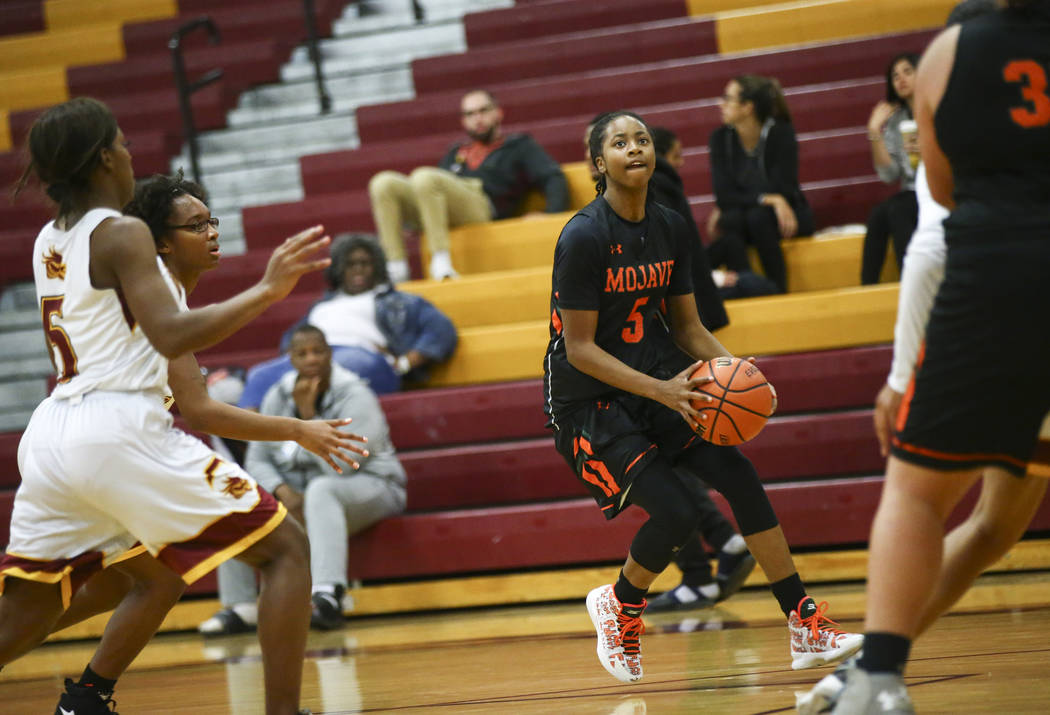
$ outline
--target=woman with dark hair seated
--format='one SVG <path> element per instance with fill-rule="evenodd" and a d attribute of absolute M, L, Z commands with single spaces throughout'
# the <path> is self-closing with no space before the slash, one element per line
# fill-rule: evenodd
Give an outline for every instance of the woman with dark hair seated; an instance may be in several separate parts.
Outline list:
<path fill-rule="evenodd" d="M 325 275 L 330 290 L 281 338 L 282 353 L 286 353 L 291 334 L 302 324 L 310 324 L 322 330 L 332 349 L 333 361 L 366 380 L 373 391 L 382 394 L 398 391 L 404 382 L 420 382 L 426 379 L 428 365 L 446 360 L 452 355 L 458 339 L 455 325 L 425 298 L 396 290 L 387 277 L 385 256 L 376 239 L 366 235 L 351 234 L 336 239 L 331 250 L 332 263 Z M 253 366 L 248 372 L 239 407 L 257 410 L 264 394 L 285 373 L 292 369 L 289 356 L 283 355 Z"/>
<path fill-rule="evenodd" d="M 708 222 L 709 235 L 714 239 L 708 253 L 712 266 L 724 265 L 736 272 L 750 270 L 745 244 L 753 245 L 757 250 L 763 271 L 782 293 L 787 291 L 786 267 L 780 245 L 780 239 L 811 234 L 814 228 L 811 210 L 801 190 L 798 175 L 798 146 L 790 115 L 779 84 L 775 80 L 755 75 L 740 75 L 727 83 L 720 107 L 724 124 L 710 136 L 710 163 L 717 207 Z"/>

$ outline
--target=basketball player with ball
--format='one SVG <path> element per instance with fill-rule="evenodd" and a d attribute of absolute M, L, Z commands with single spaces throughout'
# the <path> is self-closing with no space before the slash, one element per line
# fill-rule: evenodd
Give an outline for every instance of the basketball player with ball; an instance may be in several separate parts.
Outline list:
<path fill-rule="evenodd" d="M 735 359 L 701 324 L 693 297 L 684 219 L 647 198 L 647 186 L 656 162 L 649 126 L 632 112 L 616 111 L 599 118 L 589 137 L 590 156 L 598 175 L 597 197 L 565 225 L 556 245 L 552 281 L 550 340 L 545 360 L 545 408 L 557 447 L 609 520 L 633 504 L 650 515 L 635 536 L 617 582 L 593 589 L 585 599 L 596 630 L 598 659 L 608 672 L 625 683 L 642 679 L 640 640 L 647 590 L 697 528 L 698 512 L 690 496 L 694 479 L 706 482 L 726 497 L 751 553 L 762 567 L 789 625 L 792 669 L 811 668 L 842 659 L 861 648 L 862 636 L 843 632 L 806 593 L 774 511 L 752 464 L 733 446 L 755 435 L 775 408 L 775 395 L 752 362 Z"/>

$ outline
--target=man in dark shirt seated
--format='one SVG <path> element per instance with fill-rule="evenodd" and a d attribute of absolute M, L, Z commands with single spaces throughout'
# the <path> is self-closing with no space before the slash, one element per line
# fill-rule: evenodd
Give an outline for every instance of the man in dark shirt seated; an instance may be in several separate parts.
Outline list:
<path fill-rule="evenodd" d="M 462 125 L 471 140 L 454 144 L 437 167 L 419 167 L 408 176 L 392 171 L 381 171 L 370 180 L 369 191 L 376 228 L 388 259 L 388 273 L 393 283 L 406 280 L 409 274 L 401 233 L 405 222 L 421 228 L 428 242 L 431 256 L 429 276 L 437 280 L 459 277 L 450 259 L 448 228 L 510 217 L 518 211 L 525 196 L 532 189 L 540 189 L 546 197 L 546 211 L 552 213 L 569 209 L 568 185 L 560 167 L 528 134 L 501 134 L 502 110 L 491 94 L 484 90 L 473 90 L 461 100 Z"/>

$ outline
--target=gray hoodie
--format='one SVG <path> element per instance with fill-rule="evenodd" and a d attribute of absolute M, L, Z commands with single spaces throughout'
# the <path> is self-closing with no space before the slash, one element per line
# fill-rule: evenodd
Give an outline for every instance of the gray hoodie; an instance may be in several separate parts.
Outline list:
<path fill-rule="evenodd" d="M 375 393 L 355 374 L 333 363 L 329 387 L 322 397 L 319 412 L 314 419 L 336 419 L 350 417 L 354 421 L 344 429 L 350 432 L 367 437 L 370 456 L 353 455 L 361 466 L 359 471 L 343 464 L 343 477 L 350 478 L 359 473 L 387 479 L 403 488 L 406 482 L 406 474 L 396 455 L 384 414 Z M 311 478 L 318 476 L 340 476 L 321 458 L 292 441 L 282 442 L 250 442 L 246 454 L 246 470 L 259 484 L 272 493 L 282 482 L 301 492 Z M 298 374 L 294 370 L 287 373 L 266 393 L 260 408 L 261 415 L 297 416 L 292 391 Z"/>

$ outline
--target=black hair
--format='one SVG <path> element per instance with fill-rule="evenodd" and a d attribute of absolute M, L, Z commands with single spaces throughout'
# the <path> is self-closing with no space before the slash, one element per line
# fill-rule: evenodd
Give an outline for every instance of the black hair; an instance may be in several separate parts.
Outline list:
<path fill-rule="evenodd" d="M 73 208 L 73 201 L 76 194 L 87 190 L 91 174 L 99 163 L 101 150 L 110 147 L 117 136 L 118 126 L 115 118 L 107 106 L 98 100 L 84 97 L 73 99 L 47 109 L 35 120 L 30 129 L 27 142 L 30 161 L 13 190 L 17 197 L 33 173 L 45 185 L 48 196 L 58 204 L 59 215 L 68 214 Z"/>
<path fill-rule="evenodd" d="M 299 335 L 304 335 L 315 336 L 319 338 L 326 348 L 330 347 L 328 344 L 325 334 L 320 328 L 308 323 L 304 323 L 295 327 L 290 334 L 289 344 Z"/>
<path fill-rule="evenodd" d="M 899 62 L 906 61 L 911 65 L 913 69 L 917 68 L 919 63 L 919 58 L 918 54 L 911 52 L 904 52 L 893 56 L 887 65 L 885 74 L 886 82 L 886 101 L 892 103 L 907 106 L 905 100 L 898 95 L 894 87 L 893 80 L 893 75 L 894 69 Z"/>
<path fill-rule="evenodd" d="M 367 234 L 343 234 L 334 240 L 331 249 L 331 263 L 324 274 L 330 290 L 335 291 L 342 290 L 346 268 L 351 253 L 355 250 L 363 248 L 369 252 L 373 260 L 374 276 L 375 285 L 389 283 L 389 276 L 387 270 L 385 253 L 375 237 Z"/>
<path fill-rule="evenodd" d="M 156 243 L 170 231 L 168 227 L 175 199 L 184 195 L 190 195 L 207 205 L 209 199 L 204 189 L 197 183 L 184 178 L 183 172 L 181 168 L 171 176 L 159 174 L 137 182 L 133 198 L 123 210 L 124 214 L 142 219 L 147 225 Z"/>
<path fill-rule="evenodd" d="M 1041 15 L 1045 18 L 1050 18 L 1050 0 L 1007 0 L 1007 9 L 1033 14 Z"/>
<path fill-rule="evenodd" d="M 750 74 L 736 76 L 732 79 L 740 88 L 740 103 L 752 102 L 756 118 L 760 124 L 764 124 L 770 118 L 791 123 L 791 116 L 779 81 L 773 78 Z"/>
<path fill-rule="evenodd" d="M 667 128 L 658 126 L 652 126 L 650 130 L 656 155 L 664 158 L 678 139 L 677 135 L 671 130 Z"/>
<path fill-rule="evenodd" d="M 597 170 L 596 159 L 602 155 L 602 151 L 605 132 L 611 122 L 619 117 L 626 116 L 634 119 L 642 124 L 651 136 L 652 132 L 644 119 L 636 113 L 626 110 L 615 110 L 597 116 L 591 129 L 588 146 L 592 164 Z M 596 182 L 596 193 L 600 196 L 605 192 L 607 185 L 605 174 L 601 174 Z"/>
<path fill-rule="evenodd" d="M 980 16 L 994 12 L 1000 9 L 999 3 L 995 0 L 962 0 L 950 12 L 945 24 L 949 26 L 962 23 Z"/>

